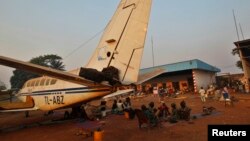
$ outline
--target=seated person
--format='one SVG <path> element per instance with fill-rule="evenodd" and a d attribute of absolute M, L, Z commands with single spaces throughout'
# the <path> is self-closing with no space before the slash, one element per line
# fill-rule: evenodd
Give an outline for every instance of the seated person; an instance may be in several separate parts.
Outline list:
<path fill-rule="evenodd" d="M 154 102 L 150 102 L 148 106 L 149 106 L 148 109 L 148 110 L 154 114 L 157 112 L 157 109 L 154 108 Z"/>
<path fill-rule="evenodd" d="M 124 106 L 121 100 L 119 100 L 117 104 L 117 112 L 118 114 L 122 114 L 124 109 Z"/>
<path fill-rule="evenodd" d="M 129 118 L 132 119 L 134 118 L 135 114 L 135 113 L 131 106 L 131 101 L 129 97 L 128 96 L 123 104 L 124 108 L 124 111 L 129 113 Z"/>
<path fill-rule="evenodd" d="M 158 117 L 163 120 L 167 120 L 167 116 L 170 115 L 169 109 L 163 101 L 162 104 L 158 109 L 159 110 Z"/>
<path fill-rule="evenodd" d="M 151 112 L 148 108 L 147 109 L 145 105 L 143 105 L 142 104 L 141 109 L 146 116 L 152 126 L 156 126 L 158 122 L 157 118 L 152 111 Z"/>
<path fill-rule="evenodd" d="M 178 110 L 179 118 L 183 120 L 189 120 L 190 119 L 190 115 L 191 109 L 190 108 L 186 106 L 186 102 L 184 101 L 185 100 L 181 101 L 180 105 L 180 109 Z"/>
<path fill-rule="evenodd" d="M 125 100 L 124 104 L 123 102 L 124 110 L 125 111 L 129 111 L 127 110 L 131 109 L 131 102 L 129 97 L 128 96 Z"/>
<path fill-rule="evenodd" d="M 172 109 L 171 110 L 172 112 L 169 118 L 169 122 L 172 123 L 174 123 L 178 122 L 179 116 L 177 108 L 175 103 L 172 103 L 171 106 Z"/>

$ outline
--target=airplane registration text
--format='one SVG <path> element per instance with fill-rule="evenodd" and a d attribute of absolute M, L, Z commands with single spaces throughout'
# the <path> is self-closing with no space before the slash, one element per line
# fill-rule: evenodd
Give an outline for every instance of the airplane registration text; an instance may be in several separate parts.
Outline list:
<path fill-rule="evenodd" d="M 49 105 L 52 104 L 64 104 L 64 96 L 62 95 L 60 96 L 53 96 L 53 98 L 48 96 L 44 96 L 45 100 L 45 104 Z"/>

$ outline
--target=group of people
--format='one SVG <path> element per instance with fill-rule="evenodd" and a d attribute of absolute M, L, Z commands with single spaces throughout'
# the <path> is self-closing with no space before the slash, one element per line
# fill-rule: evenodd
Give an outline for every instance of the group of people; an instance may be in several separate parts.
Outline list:
<path fill-rule="evenodd" d="M 129 117 L 132 118 L 134 117 L 134 110 L 133 110 L 131 105 L 131 101 L 129 97 L 127 97 L 123 103 L 121 99 L 117 101 L 118 100 L 115 100 L 113 101 L 111 113 L 114 114 L 124 114 L 124 112 L 128 112 L 129 113 Z"/>
<path fill-rule="evenodd" d="M 225 86 L 222 88 L 217 87 L 213 89 L 209 89 L 206 91 L 202 86 L 199 91 L 199 92 L 201 99 L 201 100 L 204 104 L 206 101 L 206 99 L 210 93 L 214 94 L 214 99 L 219 100 L 219 99 L 225 101 L 223 100 L 227 100 L 230 99 L 229 90 L 228 92 L 227 86 Z"/>
<path fill-rule="evenodd" d="M 175 88 L 168 87 L 165 89 L 162 87 L 156 88 L 158 87 L 154 87 L 153 94 L 156 98 L 157 95 L 159 97 L 159 101 L 163 101 L 165 97 L 173 97 L 173 98 L 177 97 L 177 95 L 181 93 L 180 91 L 173 89 Z"/>
<path fill-rule="evenodd" d="M 180 106 L 178 109 L 175 103 L 173 103 L 171 104 L 172 112 L 172 113 L 169 119 L 169 122 L 174 123 L 178 121 L 179 120 L 188 120 L 186 121 L 190 120 L 191 108 L 190 108 L 187 106 L 185 101 L 184 100 L 180 102 Z"/>
<path fill-rule="evenodd" d="M 188 107 L 187 106 L 185 101 L 181 101 L 180 106 L 180 108 L 177 108 L 176 104 L 174 103 L 171 104 L 171 112 L 170 112 L 168 107 L 163 101 L 162 104 L 156 109 L 154 106 L 154 102 L 150 102 L 147 107 L 144 105 L 141 106 L 141 109 L 142 111 L 148 119 L 151 125 L 157 125 L 159 122 L 164 121 L 169 121 L 170 123 L 174 123 L 178 121 L 179 120 L 188 120 L 190 119 L 190 115 L 191 109 Z"/>

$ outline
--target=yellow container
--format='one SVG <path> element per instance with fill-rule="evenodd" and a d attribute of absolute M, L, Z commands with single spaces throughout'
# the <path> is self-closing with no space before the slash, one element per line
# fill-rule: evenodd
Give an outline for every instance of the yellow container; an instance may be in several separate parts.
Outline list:
<path fill-rule="evenodd" d="M 94 131 L 94 141 L 103 141 L 103 136 L 104 132 L 102 131 Z"/>
<path fill-rule="evenodd" d="M 125 118 L 128 119 L 129 119 L 129 112 L 124 112 Z"/>

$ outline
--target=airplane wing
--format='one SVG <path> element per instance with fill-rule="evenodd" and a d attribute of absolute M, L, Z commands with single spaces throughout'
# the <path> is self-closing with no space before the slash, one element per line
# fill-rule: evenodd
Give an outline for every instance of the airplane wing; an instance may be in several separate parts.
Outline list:
<path fill-rule="evenodd" d="M 36 107 L 32 107 L 34 108 L 28 108 L 16 109 L 4 110 L 0 110 L 0 113 L 13 112 L 17 112 L 30 111 L 34 111 L 39 109 Z"/>
<path fill-rule="evenodd" d="M 25 62 L 18 60 L 2 56 L 0 56 L 0 64 L 5 66 L 12 67 L 18 69 L 27 71 L 41 75 L 44 75 L 52 77 L 66 81 L 83 85 L 88 86 L 109 86 L 104 84 L 94 83 L 94 82 L 83 78 L 77 75 L 72 74 L 68 72 L 65 72 L 50 68 L 34 64 L 27 62 Z"/>
<path fill-rule="evenodd" d="M 128 93 L 134 91 L 134 89 L 129 89 L 125 90 L 119 90 L 115 92 L 110 94 L 103 97 L 101 98 L 104 99 L 105 99 L 117 96 Z"/>

